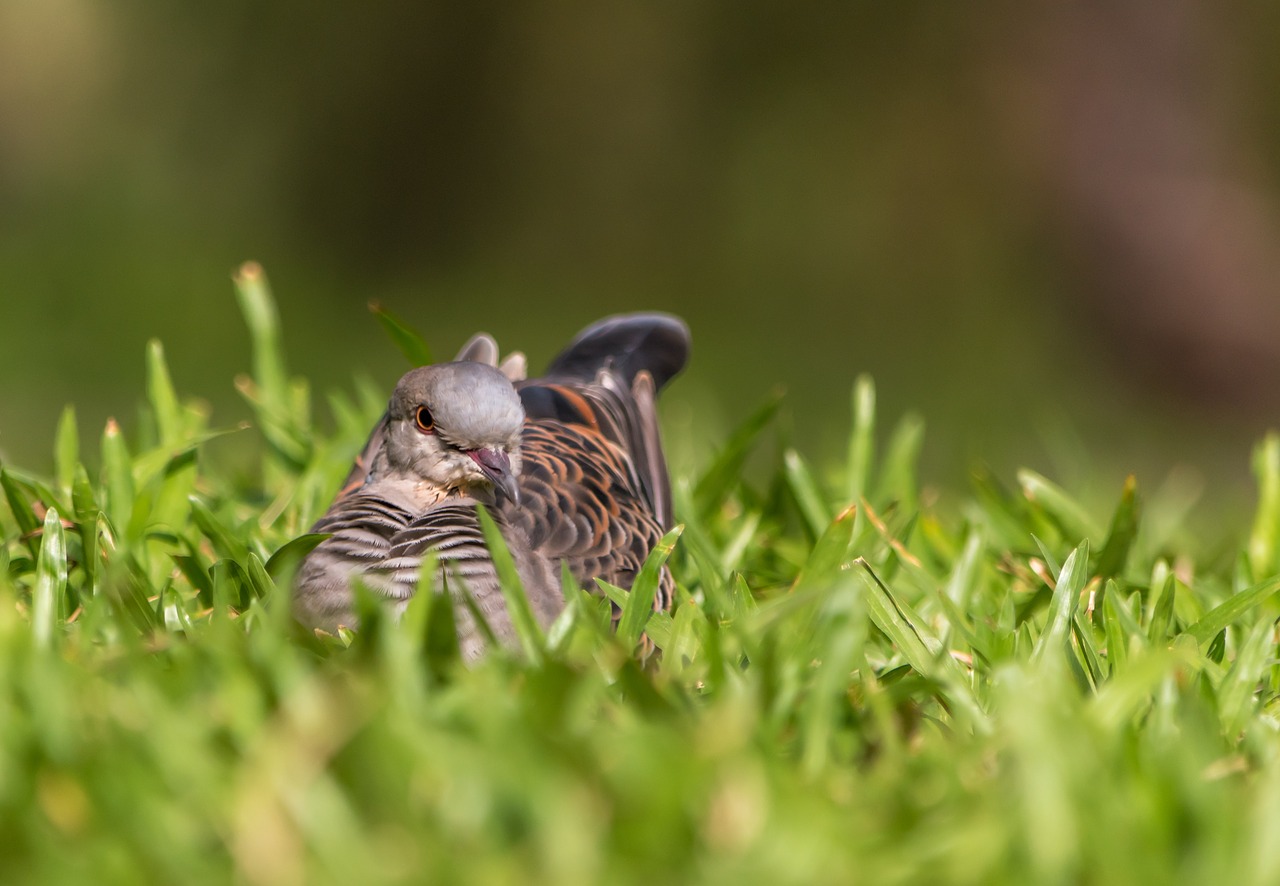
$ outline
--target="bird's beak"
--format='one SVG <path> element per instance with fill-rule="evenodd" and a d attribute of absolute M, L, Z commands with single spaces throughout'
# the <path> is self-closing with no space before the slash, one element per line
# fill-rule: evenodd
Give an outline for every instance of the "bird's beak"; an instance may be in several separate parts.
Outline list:
<path fill-rule="evenodd" d="M 518 505 L 520 500 L 518 487 L 512 471 L 509 457 L 506 452 L 492 448 L 474 449 L 465 452 L 476 462 L 484 474 L 493 484 L 497 493 Z"/>

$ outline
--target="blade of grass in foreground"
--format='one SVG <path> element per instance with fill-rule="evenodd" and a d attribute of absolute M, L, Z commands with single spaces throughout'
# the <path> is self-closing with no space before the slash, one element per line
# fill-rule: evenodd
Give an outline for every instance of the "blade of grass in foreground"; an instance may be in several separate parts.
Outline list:
<path fill-rule="evenodd" d="M 1081 689 L 1089 689 L 1089 682 L 1071 646 L 1070 639 L 1071 626 L 1087 576 L 1089 546 L 1087 540 L 1082 542 L 1067 558 L 1059 572 L 1050 604 L 1049 622 L 1035 644 L 1031 657 L 1032 664 L 1061 661 L 1067 664 Z M 1055 652 L 1062 657 L 1051 656 L 1051 652 Z"/>
<path fill-rule="evenodd" d="M 1170 573 L 1163 583 L 1148 628 L 1148 638 L 1152 645 L 1160 645 L 1168 638 L 1172 629 L 1175 599 L 1177 591 L 1175 577 Z"/>
<path fill-rule="evenodd" d="M 499 582 L 500 588 L 513 626 L 525 654 L 531 662 L 541 662 L 545 656 L 546 640 L 535 618 L 505 539 L 484 505 L 477 505 L 476 511 Z"/>
<path fill-rule="evenodd" d="M 256 381 L 258 394 L 266 408 L 280 415 L 288 414 L 290 397 L 278 313 L 262 268 L 257 262 L 248 262 L 241 266 L 234 276 L 235 289 L 252 341 L 253 376 Z"/>
<path fill-rule="evenodd" d="M 874 382 L 869 375 L 861 375 L 856 379 L 852 395 L 853 426 L 851 431 L 847 459 L 848 484 L 846 490 L 847 503 L 857 503 L 867 493 L 868 480 L 874 447 L 875 404 L 876 400 Z"/>
<path fill-rule="evenodd" d="M 1151 695 L 1176 667 L 1189 665 L 1193 663 L 1175 647 L 1147 651 L 1136 657 L 1126 666 L 1123 672 L 1108 679 L 1099 689 L 1090 707 L 1093 717 L 1106 729 L 1119 729 L 1124 721 L 1140 712 L 1150 701 Z"/>
<path fill-rule="evenodd" d="M 917 482 L 919 457 L 923 444 L 925 429 L 925 422 L 918 415 L 908 414 L 902 417 L 895 428 L 884 451 L 879 472 L 880 477 L 872 497 L 879 505 L 897 501 L 901 507 L 913 512 L 918 508 Z"/>
<path fill-rule="evenodd" d="M 1131 549 L 1138 533 L 1140 514 L 1140 505 L 1137 495 L 1136 477 L 1129 475 L 1126 479 L 1122 492 L 1121 500 L 1114 512 L 1108 535 L 1099 554 L 1095 574 L 1104 580 L 1117 576 L 1124 569 Z"/>
<path fill-rule="evenodd" d="M 129 529 L 134 500 L 134 488 L 130 456 L 118 424 L 114 419 L 108 419 L 103 434 L 101 446 L 102 476 L 105 493 L 104 510 L 118 538 L 124 538 Z"/>
<path fill-rule="evenodd" d="M 369 303 L 369 310 L 373 313 L 388 336 L 414 367 L 429 365 L 434 362 L 432 352 L 422 337 L 397 316 L 377 302 Z"/>
<path fill-rule="evenodd" d="M 0 487 L 2 487 L 11 512 L 17 524 L 19 534 L 27 538 L 29 548 L 34 555 L 37 549 L 32 535 L 40 525 L 28 495 L 17 481 L 7 469 L 0 468 Z"/>
<path fill-rule="evenodd" d="M 978 572 L 980 565 L 980 558 L 985 548 L 983 534 L 977 529 L 972 529 L 969 534 L 962 552 L 956 561 L 944 591 L 946 597 L 962 610 L 967 607 L 978 580 Z"/>
<path fill-rule="evenodd" d="M 153 338 L 147 345 L 147 380 L 148 398 L 156 424 L 160 445 L 171 446 L 179 442 L 182 436 L 182 412 L 170 375 L 165 358 L 162 344 Z"/>
<path fill-rule="evenodd" d="M 1103 590 L 1103 612 L 1107 659 L 1111 678 L 1115 678 L 1125 664 L 1128 657 L 1130 637 L 1143 637 L 1140 627 L 1130 619 L 1124 619 L 1128 614 L 1119 598 L 1119 592 L 1114 580 L 1107 580 Z"/>
<path fill-rule="evenodd" d="M 1280 434 L 1272 432 L 1256 447 L 1253 456 L 1253 469 L 1259 489 L 1259 500 L 1248 544 L 1248 561 L 1255 581 L 1276 571 L 1277 559 L 1277 544 L 1280 540 Z"/>
<path fill-rule="evenodd" d="M 37 647 L 46 648 L 52 644 L 58 622 L 67 614 L 61 611 L 66 592 L 67 578 L 66 550 L 63 529 L 56 509 L 49 508 L 44 522 L 37 568 L 36 583 L 32 593 L 32 630 Z"/>
<path fill-rule="evenodd" d="M 823 532 L 813 547 L 791 586 L 793 591 L 815 580 L 826 580 L 840 570 L 849 554 L 849 550 L 857 522 L 858 509 L 851 505 L 838 515 Z"/>
<path fill-rule="evenodd" d="M 781 395 L 774 395 L 736 430 L 699 480 L 694 491 L 694 499 L 700 514 L 705 520 L 722 504 L 736 483 L 740 481 L 743 467 L 755 444 L 756 440 L 773 419 L 781 405 Z"/>
<path fill-rule="evenodd" d="M 86 471 L 82 464 L 76 464 L 72 489 L 73 512 L 81 542 L 81 564 L 89 578 L 91 587 L 95 586 L 99 568 L 99 538 L 98 523 L 102 518 L 102 514 L 95 501 L 93 490 Z"/>
<path fill-rule="evenodd" d="M 1251 628 L 1241 643 L 1235 660 L 1218 690 L 1219 702 L 1219 715 L 1225 734 L 1236 735 L 1241 731 L 1256 702 L 1257 688 L 1274 647 L 1272 625 L 1266 621 L 1260 621 Z"/>
<path fill-rule="evenodd" d="M 1071 541 L 1099 537 L 1098 528 L 1087 511 L 1061 488 L 1041 475 L 1028 469 L 1018 471 L 1019 483 L 1027 500 L 1038 506 Z"/>
<path fill-rule="evenodd" d="M 801 727 L 804 741 L 801 766 L 809 777 L 817 777 L 829 760 L 832 736 L 838 731 L 838 721 L 849 703 L 849 688 L 851 673 L 865 655 L 866 623 L 856 583 L 847 582 L 834 589 L 834 594 L 825 601 L 817 651 L 818 659 L 809 689 Z"/>
<path fill-rule="evenodd" d="M 73 406 L 69 405 L 64 408 L 57 427 L 55 453 L 55 474 L 59 488 L 65 491 L 72 488 L 79 459 L 79 437 L 75 410 Z"/>
<path fill-rule="evenodd" d="M 331 535 L 327 533 L 308 533 L 293 539 L 275 551 L 269 558 L 265 565 L 267 573 L 274 579 L 289 576 L 296 570 L 308 553 Z"/>
<path fill-rule="evenodd" d="M 784 465 L 788 486 L 814 538 L 819 537 L 830 521 L 831 517 L 813 474 L 801 456 L 793 449 L 788 449 L 784 454 Z"/>
<path fill-rule="evenodd" d="M 1247 612 L 1280 591 L 1280 576 L 1273 576 L 1231 597 L 1208 612 L 1197 622 L 1189 627 L 1188 632 L 1202 645 L 1210 642 L 1219 631 L 1236 621 Z"/>
<path fill-rule="evenodd" d="M 661 538 L 647 557 L 629 593 L 618 624 L 618 637 L 627 649 L 634 649 L 644 631 L 645 624 L 653 612 L 654 603 L 663 568 L 683 530 L 683 526 L 676 526 Z"/>
<path fill-rule="evenodd" d="M 936 680 L 945 687 L 948 701 L 963 714 L 968 724 L 977 731 L 986 732 L 988 728 L 987 716 L 980 706 L 971 686 L 949 653 L 941 648 L 938 655 L 933 654 L 924 638 L 928 633 L 908 617 L 904 609 L 865 561 L 858 559 L 852 573 L 863 587 L 868 612 L 874 624 L 887 636 L 913 669 L 923 676 Z M 940 647 L 940 642 L 930 636 L 933 645 Z"/>

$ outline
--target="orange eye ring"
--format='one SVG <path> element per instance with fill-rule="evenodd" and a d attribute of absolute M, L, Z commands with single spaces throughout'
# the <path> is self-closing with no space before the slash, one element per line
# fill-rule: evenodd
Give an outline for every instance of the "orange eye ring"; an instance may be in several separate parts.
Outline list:
<path fill-rule="evenodd" d="M 415 414 L 415 418 L 418 429 L 422 432 L 429 434 L 434 432 L 434 420 L 430 411 L 424 406 L 419 406 Z"/>

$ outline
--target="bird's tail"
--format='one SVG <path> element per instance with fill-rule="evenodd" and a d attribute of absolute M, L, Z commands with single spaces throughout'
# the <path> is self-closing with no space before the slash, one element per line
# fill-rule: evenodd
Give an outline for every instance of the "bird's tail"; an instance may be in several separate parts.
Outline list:
<path fill-rule="evenodd" d="M 690 337 L 688 327 L 678 318 L 668 314 L 649 312 L 618 315 L 603 319 L 584 329 L 549 365 L 545 376 L 552 379 L 565 378 L 594 383 L 601 370 L 608 370 L 617 375 L 628 389 L 640 372 L 647 372 L 652 378 L 655 390 L 660 391 L 685 365 L 689 357 Z"/>

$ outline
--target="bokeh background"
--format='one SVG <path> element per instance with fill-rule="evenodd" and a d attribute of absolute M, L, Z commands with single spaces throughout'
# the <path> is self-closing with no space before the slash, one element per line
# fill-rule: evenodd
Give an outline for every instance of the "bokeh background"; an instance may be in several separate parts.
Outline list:
<path fill-rule="evenodd" d="M 1018 464 L 1115 493 L 1128 470 L 1149 486 L 1202 483 L 1223 509 L 1246 500 L 1250 442 L 1280 419 L 1280 52 L 1280 6 L 1161 0 L 1082 4 L 817 3 L 511 4 L 110 3 L 87 0 L 10 0 L 0 6 L 0 454 L 34 469 L 47 469 L 58 411 L 74 401 L 87 443 L 111 414 L 127 423 L 142 392 L 144 341 L 163 339 L 179 390 L 208 399 L 223 426 L 247 415 L 231 384 L 250 358 L 229 275 L 246 258 L 264 263 L 280 304 L 292 367 L 323 393 L 364 372 L 389 389 L 405 366 L 365 308 L 376 299 L 418 327 L 444 355 L 481 327 L 540 362 L 582 324 L 609 312 L 656 307 L 685 315 L 695 333 L 695 361 L 666 404 L 672 449 L 684 464 L 781 385 L 788 389 L 791 440 L 823 464 L 841 453 L 853 377 L 873 373 L 885 422 L 910 409 L 926 417 L 925 477 L 942 488 L 958 486 L 978 459 L 1007 476 Z"/>

